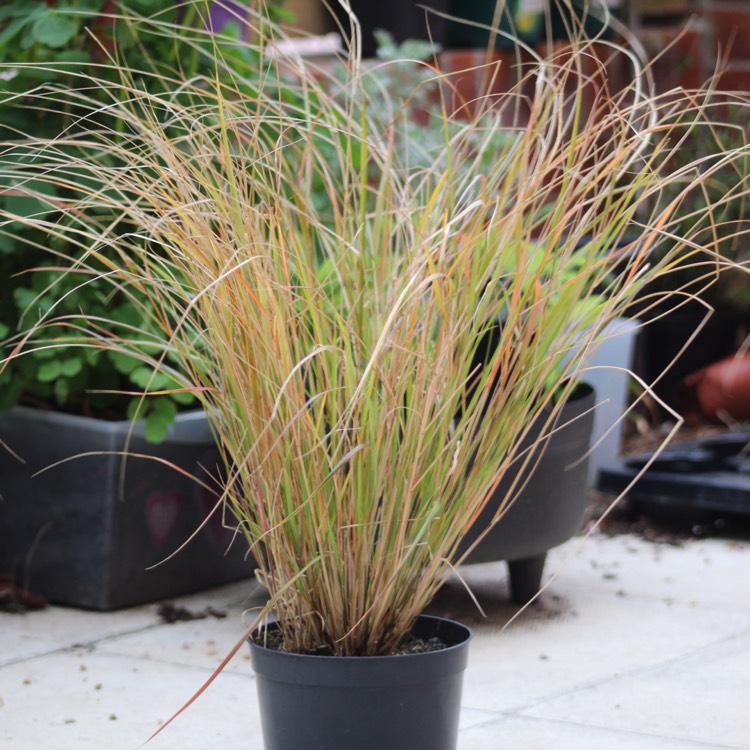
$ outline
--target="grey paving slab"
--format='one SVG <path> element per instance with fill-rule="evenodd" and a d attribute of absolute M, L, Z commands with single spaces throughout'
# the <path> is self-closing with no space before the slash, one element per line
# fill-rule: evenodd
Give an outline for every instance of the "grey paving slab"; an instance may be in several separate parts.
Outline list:
<path fill-rule="evenodd" d="M 179 665 L 192 666 L 207 669 L 214 669 L 223 659 L 247 634 L 245 623 L 238 613 L 230 611 L 225 618 L 176 623 L 106 640 L 97 645 L 98 653 Z M 227 667 L 228 671 L 251 675 L 249 648 L 244 643 Z"/>
<path fill-rule="evenodd" d="M 636 731 L 619 731 L 561 721 L 553 721 L 507 716 L 461 732 L 457 750 L 498 750 L 511 747 L 517 750 L 613 750 L 734 750 L 736 746 L 726 746 L 710 743 L 661 737 Z"/>
<path fill-rule="evenodd" d="M 135 750 L 179 707 L 206 678 L 207 671 L 144 660 L 104 655 L 84 649 L 74 650 L 8 666 L 0 670 L 0 746 L 8 750 L 96 748 L 100 750 Z M 186 713 L 147 747 L 157 750 L 183 750 L 190 747 L 221 747 L 227 750 L 260 750 L 262 744 L 253 679 L 225 672 Z"/>
<path fill-rule="evenodd" d="M 584 599 L 577 601 L 577 616 L 528 629 L 519 626 L 500 635 L 475 638 L 470 657 L 471 671 L 465 698 L 467 705 L 486 710 L 505 710 L 526 706 L 551 697 L 687 656 L 747 629 L 747 621 L 738 615 L 729 616 L 705 610 L 651 602 L 622 601 L 615 597 Z"/>
<path fill-rule="evenodd" d="M 138 631 L 153 625 L 155 621 L 154 613 L 146 608 L 139 608 L 113 613 L 96 613 L 56 607 L 20 615 L 0 612 L 0 666 L 65 648 L 77 643 L 86 643 L 119 634 Z"/>
<path fill-rule="evenodd" d="M 633 585 L 623 589 L 608 584 L 617 582 L 603 578 L 600 567 L 589 564 L 604 557 L 595 553 L 614 548 L 611 559 L 627 567 L 631 560 L 622 539 L 608 539 L 595 544 L 594 556 L 573 554 L 538 602 L 508 624 L 518 610 L 508 603 L 502 583 L 503 570 L 495 564 L 462 571 L 488 616 L 483 618 L 461 586 L 454 582 L 437 597 L 444 613 L 470 625 L 475 631 L 465 692 L 465 705 L 488 711 L 520 710 L 536 703 L 624 675 L 671 662 L 747 632 L 750 615 L 741 604 L 727 604 L 725 608 L 693 600 L 685 590 L 691 579 L 683 575 L 684 551 L 680 549 L 665 550 L 662 568 L 656 569 L 646 548 L 639 559 L 639 573 L 632 573 Z M 661 584 L 641 582 L 639 589 L 635 584 L 650 576 L 654 578 L 674 576 L 678 583 L 677 596 L 658 596 Z M 707 579 L 717 576 L 716 586 L 731 590 L 731 577 L 723 569 L 701 574 Z M 748 568 L 750 557 L 745 550 L 735 557 L 735 578 Z"/>
<path fill-rule="evenodd" d="M 97 644 L 98 653 L 145 659 L 160 662 L 214 669 L 235 646 L 244 639 L 259 607 L 266 599 L 255 581 L 223 587 L 207 594 L 175 600 L 175 604 L 199 614 L 209 612 L 207 617 L 190 621 L 166 624 L 143 631 L 112 637 Z M 227 667 L 228 670 L 242 674 L 252 674 L 250 663 L 249 649 L 243 644 Z"/>
<path fill-rule="evenodd" d="M 547 571 L 556 573 L 555 584 L 568 582 L 573 586 L 585 584 L 587 588 L 615 592 L 632 597 L 646 597 L 669 602 L 679 602 L 750 613 L 750 577 L 741 573 L 750 566 L 750 546 L 747 542 L 721 539 L 687 540 L 678 546 L 652 543 L 630 535 L 611 537 L 595 534 L 587 538 L 576 538 L 551 553 Z"/>
<path fill-rule="evenodd" d="M 750 622 L 744 636 L 731 637 L 681 658 L 574 692 L 536 706 L 523 713 L 527 716 L 570 721 L 613 729 L 636 729 L 645 734 L 702 742 L 717 747 L 750 748 Z"/>
<path fill-rule="evenodd" d="M 47 654 L 78 644 L 89 644 L 131 633 L 135 642 L 147 637 L 143 632 L 157 627 L 161 622 L 157 614 L 157 605 L 145 605 L 114 612 L 94 612 L 61 607 L 52 607 L 19 615 L 0 612 L 0 666 Z M 202 610 L 211 607 L 228 612 L 228 619 L 235 616 L 238 622 L 240 613 L 247 607 L 258 603 L 256 592 L 258 588 L 254 580 L 233 584 L 197 594 L 176 598 L 173 603 L 191 609 Z"/>

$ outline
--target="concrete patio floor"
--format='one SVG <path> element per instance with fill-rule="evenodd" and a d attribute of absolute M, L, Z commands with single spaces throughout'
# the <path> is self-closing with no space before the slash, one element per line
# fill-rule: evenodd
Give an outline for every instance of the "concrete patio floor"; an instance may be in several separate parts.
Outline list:
<path fill-rule="evenodd" d="M 598 534 L 576 538 L 551 553 L 547 569 L 553 580 L 537 602 L 506 627 L 517 609 L 507 602 L 507 577 L 504 563 L 475 566 L 463 571 L 488 616 L 479 616 L 457 580 L 442 590 L 432 610 L 469 623 L 476 631 L 465 680 L 459 750 L 483 750 L 551 748 L 558 750 L 686 750 L 702 748 L 750 748 L 750 543 L 718 539 L 690 540 L 679 546 L 651 543 L 630 535 L 610 537 Z M 0 745 L 4 750 L 79 749 L 134 750 L 197 689 L 243 633 L 242 612 L 262 601 L 254 583 L 239 583 L 175 601 L 193 612 L 210 607 L 227 615 L 166 625 L 158 616 L 156 604 L 103 614 L 56 607 L 20 615 L 0 613 Z M 253 675 L 247 651 L 244 646 L 203 696 L 148 746 L 158 750 L 216 747 L 225 750 L 263 750 Z"/>

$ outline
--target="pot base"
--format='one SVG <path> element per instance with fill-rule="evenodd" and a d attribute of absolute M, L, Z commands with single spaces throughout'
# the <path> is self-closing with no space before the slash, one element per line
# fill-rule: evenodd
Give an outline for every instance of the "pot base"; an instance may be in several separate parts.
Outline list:
<path fill-rule="evenodd" d="M 508 566 L 510 581 L 511 601 L 516 604 L 525 605 L 539 592 L 546 560 L 546 552 L 541 554 L 526 558 L 508 561 Z"/>

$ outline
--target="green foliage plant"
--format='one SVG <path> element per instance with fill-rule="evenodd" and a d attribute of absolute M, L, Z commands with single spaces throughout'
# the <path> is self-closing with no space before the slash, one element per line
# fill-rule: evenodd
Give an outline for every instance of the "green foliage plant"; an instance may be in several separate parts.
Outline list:
<path fill-rule="evenodd" d="M 121 294 L 107 282 L 92 277 L 86 284 L 60 278 L 59 264 L 50 250 L 69 264 L 81 259 L 63 234 L 54 238 L 30 225 L 27 219 L 45 214 L 48 220 L 56 220 L 55 211 L 66 198 L 64 186 L 48 181 L 44 184 L 17 178 L 6 167 L 30 157 L 36 142 L 87 129 L 96 121 L 125 147 L 128 140 L 117 117 L 107 111 L 125 91 L 117 86 L 122 68 L 130 71 L 130 85 L 138 89 L 148 85 L 152 94 L 174 92 L 177 81 L 219 70 L 212 65 L 214 38 L 204 31 L 211 26 L 212 8 L 210 2 L 183 4 L 170 0 L 71 0 L 56 2 L 37 0 L 7 0 L 0 9 L 0 61 L 4 66 L 0 84 L 0 209 L 18 218 L 0 230 L 0 339 L 32 326 L 55 305 L 58 314 L 73 316 L 79 311 L 110 321 L 109 328 L 132 327 L 158 345 L 160 330 L 152 324 L 152 311 L 145 309 L 146 300 Z M 112 419 L 146 417 L 146 436 L 153 441 L 163 439 L 178 409 L 195 403 L 191 393 L 175 391 L 175 379 L 165 372 L 156 373 L 142 360 L 126 354 L 81 348 L 72 343 L 54 348 L 39 347 L 4 370 L 0 378 L 0 410 L 19 403 Z M 231 51 L 234 68 L 257 69 L 257 52 L 234 45 Z M 84 122 L 79 121 L 80 107 L 75 101 L 86 78 L 96 82 L 84 94 L 92 111 Z M 237 22 L 222 30 L 222 35 L 237 38 L 242 31 Z M 145 400 L 134 396 L 147 386 L 162 394 Z M 65 331 L 49 329 L 45 336 L 60 343 L 66 338 Z M 103 188 L 94 170 L 86 176 L 92 191 Z M 228 18 L 239 12 L 239 5 L 227 9 Z M 98 160 L 112 163 L 109 155 L 101 151 Z M 67 147 L 60 142 L 57 152 L 64 153 Z"/>
<path fill-rule="evenodd" d="M 72 317 L 52 307 L 32 333 L 59 325 L 93 351 L 133 353 L 160 373 L 179 361 L 181 384 L 206 408 L 225 458 L 226 478 L 221 502 L 256 558 L 270 601 L 260 616 L 275 611 L 288 652 L 378 656 L 393 653 L 455 565 L 460 541 L 511 464 L 530 461 L 520 447 L 532 423 L 548 409 L 550 431 L 564 397 L 611 320 L 621 314 L 644 285 L 702 247 L 676 235 L 674 215 L 690 183 L 664 208 L 652 199 L 673 181 L 694 174 L 690 166 L 673 175 L 665 169 L 674 135 L 712 121 L 705 91 L 653 93 L 637 57 L 612 44 L 631 63 L 632 84 L 618 97 L 601 90 L 592 108 L 581 61 L 590 48 L 583 36 L 560 58 L 539 59 L 519 91 L 511 91 L 499 106 L 512 107 L 533 82 L 527 113 L 508 136 L 507 119 L 479 101 L 473 119 L 456 120 L 441 102 L 432 113 L 445 139 L 438 159 L 412 165 L 398 146 L 401 100 L 370 108 L 355 37 L 344 80 L 331 81 L 295 57 L 282 59 L 294 82 L 281 87 L 271 70 L 259 86 L 238 69 L 229 80 L 208 74 L 152 87 L 136 86 L 125 69 L 112 104 L 118 128 L 105 124 L 33 143 L 34 160 L 18 160 L 13 175 L 35 185 L 41 201 L 48 185 L 64 188 L 63 219 L 27 218 L 27 223 L 78 248 L 67 277 L 84 284 L 92 276 L 128 298 L 146 300 L 150 323 L 164 333 L 162 348 L 145 347 L 140 331 L 103 328 L 97 315 Z M 279 31 L 260 16 L 250 20 L 249 46 L 262 56 Z M 692 184 L 742 156 L 743 149 L 720 152 Z M 82 117 L 99 106 L 88 80 L 74 102 Z M 500 323 L 496 347 L 481 365 L 475 363 L 479 343 Z M 655 265 L 649 251 L 667 233 L 676 242 Z M 28 333 L 15 340 L 12 360 L 22 359 L 33 342 Z M 513 487 L 495 517 L 499 519 L 518 491 Z M 714 247 L 708 273 L 723 262 Z M 92 171 L 104 188 L 89 190 Z M 621 244 L 632 233 L 639 241 Z"/>

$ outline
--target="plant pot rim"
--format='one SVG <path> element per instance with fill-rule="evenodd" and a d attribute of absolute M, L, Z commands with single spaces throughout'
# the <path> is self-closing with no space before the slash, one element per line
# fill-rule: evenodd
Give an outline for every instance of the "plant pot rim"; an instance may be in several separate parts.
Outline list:
<path fill-rule="evenodd" d="M 248 637 L 254 670 L 258 675 L 282 681 L 289 680 L 302 684 L 323 686 L 340 685 L 355 686 L 361 684 L 361 673 L 366 670 L 367 674 L 366 682 L 370 685 L 391 683 L 404 684 L 424 682 L 430 673 L 441 674 L 461 672 L 465 670 L 468 651 L 467 647 L 473 636 L 471 629 L 465 625 L 450 619 L 429 615 L 419 615 L 412 630 L 421 637 L 421 630 L 433 628 L 438 632 L 443 629 L 453 633 L 455 637 L 450 639 L 455 642 L 440 650 L 408 654 L 397 654 L 385 656 L 343 656 L 300 654 L 268 648 Z M 270 622 L 264 627 L 274 629 L 277 622 Z M 322 666 L 325 670 L 325 675 L 319 674 Z"/>
<path fill-rule="evenodd" d="M 26 406 L 15 406 L 11 409 L 0 414 L 0 420 L 4 417 L 19 418 L 41 424 L 52 424 L 62 428 L 71 427 L 91 429 L 103 434 L 121 436 L 143 437 L 145 433 L 145 420 L 110 420 L 94 416 L 89 416 Z M 191 443 L 208 441 L 214 439 L 204 410 L 194 409 L 177 414 L 163 442 L 184 442 Z"/>

